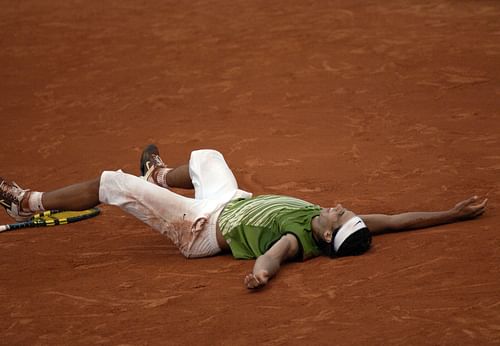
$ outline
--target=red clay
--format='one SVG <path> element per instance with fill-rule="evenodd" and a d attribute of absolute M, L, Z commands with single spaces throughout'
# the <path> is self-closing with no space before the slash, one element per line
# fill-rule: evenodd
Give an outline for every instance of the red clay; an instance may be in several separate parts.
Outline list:
<path fill-rule="evenodd" d="M 0 174 L 30 188 L 46 190 L 98 176 L 103 169 L 121 169 L 138 174 L 138 158 L 143 145 L 155 141 L 170 165 L 183 164 L 193 148 L 217 148 L 225 154 L 243 188 L 255 192 L 288 194 L 327 206 L 339 203 L 361 213 L 448 208 L 473 193 L 490 198 L 489 211 L 478 220 L 414 232 L 375 237 L 373 250 L 361 257 L 333 260 L 319 258 L 300 264 L 287 264 L 266 289 L 254 293 L 243 288 L 243 276 L 252 269 L 252 261 L 235 261 L 230 255 L 198 260 L 185 260 L 168 240 L 115 208 L 104 207 L 100 217 L 73 225 L 1 233 L 0 292 L 1 342 L 7 345 L 172 344 L 274 345 L 425 344 L 500 344 L 500 245 L 498 205 L 500 194 L 500 67 L 500 4 L 496 1 L 389 1 L 272 1 L 140 2 L 22 1 L 3 6 L 0 15 L 0 110 L 2 138 Z M 11 221 L 2 213 L 0 223 Z"/>

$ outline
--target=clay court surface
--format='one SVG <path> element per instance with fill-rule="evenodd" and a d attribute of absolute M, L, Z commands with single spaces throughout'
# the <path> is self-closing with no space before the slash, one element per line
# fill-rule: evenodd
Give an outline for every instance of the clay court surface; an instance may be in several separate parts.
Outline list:
<path fill-rule="evenodd" d="M 279 345 L 419 345 L 483 345 L 500 343 L 500 81 L 500 2 L 490 1 L 45 1 L 2 2 L 0 17 L 0 114 L 2 135 L 0 175 L 42 192 L 99 176 L 103 169 L 122 169 L 137 175 L 139 154 L 146 143 L 156 142 L 169 165 L 185 164 L 191 149 L 214 148 L 224 153 L 242 188 L 256 193 L 289 194 L 327 207 L 339 203 L 359 213 L 446 209 L 474 194 L 489 197 L 489 211 L 478 220 L 420 231 L 375 237 L 373 249 L 361 257 L 332 260 L 321 258 L 285 266 L 268 287 L 255 293 L 243 287 L 243 277 L 252 269 L 253 261 L 236 261 L 229 255 L 186 261 L 167 239 L 114 207 L 102 207 L 102 216 L 73 225 L 0 234 L 0 343 L 7 345 L 160 345 L 164 344 Z M 0 224 L 11 221 L 2 211 Z"/>

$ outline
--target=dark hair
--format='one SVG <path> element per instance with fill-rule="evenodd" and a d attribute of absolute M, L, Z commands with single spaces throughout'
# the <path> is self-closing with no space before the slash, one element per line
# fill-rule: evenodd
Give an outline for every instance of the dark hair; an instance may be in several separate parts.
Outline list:
<path fill-rule="evenodd" d="M 344 256 L 349 256 L 360 255 L 364 253 L 369 249 L 371 245 L 372 237 L 371 233 L 368 228 L 365 227 L 357 231 L 352 234 L 344 241 L 336 253 L 334 249 L 334 242 L 328 243 L 322 240 L 317 242 L 319 247 L 323 254 L 332 258 Z"/>
<path fill-rule="evenodd" d="M 331 246 L 331 257 L 352 256 L 360 255 L 364 253 L 369 249 L 371 245 L 372 237 L 371 233 L 367 227 L 360 229 L 352 234 L 346 239 L 344 241 L 336 252 L 333 248 L 333 240 Z"/>

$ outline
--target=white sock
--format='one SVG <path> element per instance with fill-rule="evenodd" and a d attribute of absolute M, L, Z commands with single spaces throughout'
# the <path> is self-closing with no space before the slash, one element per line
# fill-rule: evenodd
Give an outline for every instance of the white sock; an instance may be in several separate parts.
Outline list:
<path fill-rule="evenodd" d="M 169 187 L 167 183 L 167 173 L 173 169 L 167 168 L 158 168 L 158 172 L 156 178 L 156 183 L 160 186 L 167 188 Z"/>
<path fill-rule="evenodd" d="M 28 202 L 30 211 L 32 212 L 36 212 L 45 211 L 45 208 L 43 207 L 42 200 L 43 192 L 31 191 L 29 197 Z"/>

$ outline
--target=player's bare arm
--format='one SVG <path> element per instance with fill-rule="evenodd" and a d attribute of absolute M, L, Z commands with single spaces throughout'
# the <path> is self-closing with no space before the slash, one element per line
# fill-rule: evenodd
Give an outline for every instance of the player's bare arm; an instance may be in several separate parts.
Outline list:
<path fill-rule="evenodd" d="M 460 202 L 450 209 L 442 211 L 424 212 L 410 212 L 393 215 L 377 214 L 362 215 L 360 216 L 374 235 L 407 230 L 411 230 L 441 225 L 475 218 L 480 216 L 485 212 L 488 200 L 486 199 L 480 200 L 477 195 Z"/>
<path fill-rule="evenodd" d="M 262 287 L 274 276 L 276 275 L 279 270 L 282 263 L 289 259 L 294 258 L 299 250 L 299 246 L 296 237 L 290 234 L 284 236 L 277 242 L 263 255 L 258 257 L 253 268 L 253 272 L 247 275 L 244 280 L 245 286 L 250 289 Z"/>

